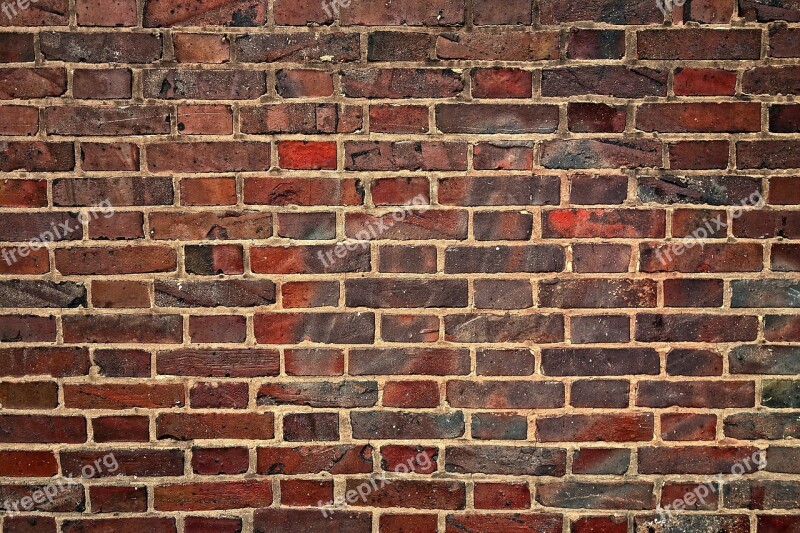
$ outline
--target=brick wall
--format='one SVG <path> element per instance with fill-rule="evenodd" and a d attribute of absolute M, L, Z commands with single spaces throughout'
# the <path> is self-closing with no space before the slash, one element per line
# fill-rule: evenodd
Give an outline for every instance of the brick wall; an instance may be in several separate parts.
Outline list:
<path fill-rule="evenodd" d="M 337 6 L 309 0 L 8 0 L 0 6 L 0 417 L 0 504 L 2 533 L 281 532 L 771 533 L 800 531 L 800 313 L 800 103 L 800 3 L 788 0 L 690 0 L 679 6 L 649 0 L 353 0 Z M 349 502 L 347 508 L 317 508 L 330 501 Z"/>

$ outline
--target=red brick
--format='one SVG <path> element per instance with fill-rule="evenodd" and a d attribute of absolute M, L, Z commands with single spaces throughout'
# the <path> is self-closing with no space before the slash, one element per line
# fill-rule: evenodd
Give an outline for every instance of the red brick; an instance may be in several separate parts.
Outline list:
<path fill-rule="evenodd" d="M 228 0 L 224 2 L 206 2 L 194 5 L 182 5 L 177 8 L 171 3 L 165 0 L 146 0 L 144 11 L 144 27 L 196 26 L 214 25 L 227 26 L 256 26 L 263 25 L 267 18 L 267 2 L 259 0 Z"/>
<path fill-rule="evenodd" d="M 241 474 L 247 471 L 249 463 L 249 456 L 247 448 L 193 448 L 192 453 L 192 468 L 195 473 L 203 475 Z"/>
<path fill-rule="evenodd" d="M 281 493 L 281 504 L 292 506 L 311 506 L 316 505 L 320 502 L 327 502 L 333 500 L 333 481 L 327 481 L 299 480 L 288 479 L 280 481 Z"/>
<path fill-rule="evenodd" d="M 571 29 L 567 37 L 567 59 L 621 59 L 625 53 L 625 38 L 624 31 L 616 30 Z"/>
<path fill-rule="evenodd" d="M 582 133 L 603 132 L 621 132 L 625 129 L 626 115 L 626 111 L 624 107 L 620 106 L 612 106 L 604 104 L 582 103 L 570 103 L 568 107 L 568 126 L 570 131 Z"/>
<path fill-rule="evenodd" d="M 188 511 L 195 510 L 199 511 L 223 509 L 234 509 L 254 507 L 264 507 L 271 504 L 273 496 L 271 482 L 267 481 L 247 481 L 214 483 L 208 482 L 199 482 L 187 484 L 160 485 L 154 488 L 154 508 L 159 511 Z"/>
<path fill-rule="evenodd" d="M 279 95 L 285 98 L 316 97 L 325 97 L 330 96 L 334 93 L 334 88 L 332 75 L 328 72 L 304 69 L 306 70 L 278 70 L 276 73 L 276 90 Z"/>
<path fill-rule="evenodd" d="M 144 512 L 147 510 L 147 488 L 142 486 L 93 486 L 89 489 L 93 512 L 100 513 L 131 512 L 129 513 Z"/>
<path fill-rule="evenodd" d="M 279 213 L 277 219 L 277 235 L 291 239 L 304 240 L 323 240 L 335 238 L 336 230 L 336 213 L 330 213 L 320 212 L 318 213 Z"/>
<path fill-rule="evenodd" d="M 259 349 L 239 349 L 235 348 L 213 349 L 188 348 L 182 349 L 159 351 L 156 356 L 156 365 L 157 373 L 163 375 L 195 376 L 208 377 L 229 377 L 240 378 L 245 377 L 274 376 L 279 373 L 279 354 L 277 350 Z"/>
<path fill-rule="evenodd" d="M 76 69 L 73 73 L 73 97 L 84 99 L 126 99 L 131 98 L 132 90 L 132 75 L 129 69 Z"/>
<path fill-rule="evenodd" d="M 150 353 L 142 350 L 95 350 L 94 355 L 94 362 L 98 367 L 100 375 L 111 377 L 146 377 L 150 376 Z"/>
<path fill-rule="evenodd" d="M 244 184 L 244 198 L 246 204 L 289 205 L 309 206 L 314 205 L 362 205 L 364 200 L 364 190 L 359 180 L 351 179 L 342 180 L 323 178 L 316 179 L 312 178 L 294 179 L 290 178 L 247 178 Z"/>
<path fill-rule="evenodd" d="M 477 69 L 472 72 L 472 95 L 476 98 L 530 98 L 532 91 L 532 72 L 516 69 L 493 68 L 495 69 Z"/>
<path fill-rule="evenodd" d="M 182 338 L 180 315 L 104 315 L 72 315 L 63 317 L 64 342 L 119 343 L 180 343 Z"/>
<path fill-rule="evenodd" d="M 603 441 L 614 442 L 649 441 L 653 439 L 654 423 L 652 414 L 645 414 L 631 413 L 629 414 L 576 415 L 565 415 L 549 417 L 541 417 L 537 419 L 537 435 L 539 440 L 543 442 L 578 441 Z"/>
<path fill-rule="evenodd" d="M 192 134 L 223 135 L 232 133 L 232 112 L 230 106 L 220 105 L 179 105 L 177 108 L 178 131 L 184 134 Z"/>
<path fill-rule="evenodd" d="M 342 72 L 342 91 L 347 97 L 362 98 L 409 98 L 436 97 L 441 98 L 459 95 L 463 90 L 465 85 L 461 75 L 450 69 L 372 69 L 368 70 L 347 70 Z"/>
<path fill-rule="evenodd" d="M 87 437 L 86 426 L 86 420 L 81 416 L 14 415 L 0 415 L 0 442 L 5 443 L 68 443 L 77 444 L 86 442 Z"/>
<path fill-rule="evenodd" d="M 379 529 L 379 533 L 411 533 L 412 531 L 416 533 L 437 533 L 437 519 L 436 515 L 414 513 L 405 515 L 399 514 L 383 514 L 380 516 Z"/>
<path fill-rule="evenodd" d="M 137 9 L 135 0 L 114 0 L 110 2 L 104 2 L 100 0 L 76 0 L 76 6 L 78 26 L 101 26 L 106 27 L 137 26 Z"/>
<path fill-rule="evenodd" d="M 39 120 L 38 111 L 35 107 L 21 106 L 13 106 L 9 105 L 0 107 L 0 132 L 5 135 L 24 135 L 28 136 L 37 134 Z"/>
<path fill-rule="evenodd" d="M 573 457 L 572 470 L 574 474 L 609 475 L 624 475 L 629 469 L 631 455 L 631 451 L 627 449 L 603 448 L 581 448 L 574 453 Z"/>
<path fill-rule="evenodd" d="M 32 62 L 35 56 L 34 49 L 34 33 L 9 33 L 5 32 L 0 34 L 0 43 L 2 43 L 2 52 L 0 52 L 0 62 L 4 63 L 13 62 Z M 25 21 L 21 20 L 26 14 L 36 11 L 36 6 L 30 6 L 34 8 L 27 11 L 19 12 L 16 16 L 23 15 L 16 20 L 14 25 L 25 25 Z M 64 9 L 61 14 L 60 20 L 56 24 L 66 25 L 66 9 Z M 2 26 L 11 25 L 4 20 Z M 67 3 L 61 3 L 61 6 L 66 7 Z M 55 12 L 51 15 L 57 15 Z M 45 12 L 39 11 L 40 14 Z"/>
<path fill-rule="evenodd" d="M 63 533 L 136 533 L 144 530 L 154 533 L 175 533 L 177 529 L 174 518 L 167 518 L 150 517 L 146 518 L 123 518 L 83 520 L 84 519 L 65 521 L 62 527 Z"/>
<path fill-rule="evenodd" d="M 416 408 L 437 407 L 440 401 L 440 396 L 438 384 L 432 381 L 391 381 L 384 384 L 383 397 L 383 405 L 390 407 Z"/>
<path fill-rule="evenodd" d="M 413 106 L 407 105 L 403 106 L 386 104 L 384 105 L 374 105 L 370 106 L 369 111 L 370 129 L 374 132 L 393 133 L 427 133 L 429 130 L 429 125 L 428 108 L 423 106 Z"/>
<path fill-rule="evenodd" d="M 92 283 L 92 304 L 97 307 L 114 308 L 145 308 L 150 307 L 150 298 L 148 285 L 144 283 L 133 281 L 105 281 L 97 280 Z"/>
<path fill-rule="evenodd" d="M 82 169 L 89 171 L 132 171 L 139 170 L 139 147 L 132 143 L 90 143 L 82 142 L 80 152 Z"/>
<path fill-rule="evenodd" d="M 443 59 L 506 60 L 515 61 L 532 61 L 548 59 L 557 59 L 559 35 L 555 32 L 549 31 L 520 32 L 516 31 L 492 32 L 483 31 L 479 29 L 473 32 L 455 35 L 451 34 L 440 35 L 436 42 L 436 53 L 438 58 Z"/>
<path fill-rule="evenodd" d="M 639 107 L 637 114 L 636 123 L 637 128 L 646 131 L 673 132 L 756 132 L 761 130 L 761 104 L 735 103 L 731 104 L 721 103 L 687 103 L 685 104 L 645 104 Z"/>
<path fill-rule="evenodd" d="M 475 0 L 473 7 L 473 20 L 476 25 L 501 25 L 509 24 L 528 25 L 531 21 L 531 4 L 525 0 L 512 0 L 502 4 L 498 4 L 490 0 Z"/>
<path fill-rule="evenodd" d="M 663 16 L 656 6 L 649 2 L 632 2 L 619 9 L 613 9 L 617 5 L 611 0 L 603 0 L 597 3 L 589 4 L 576 0 L 563 1 L 553 0 L 543 0 L 540 10 L 540 20 L 542 24 L 551 25 L 566 22 L 591 21 L 598 22 L 605 22 L 615 24 L 662 24 Z"/>
<path fill-rule="evenodd" d="M 725 96 L 734 96 L 736 80 L 736 72 L 726 70 L 695 68 L 687 68 L 677 68 L 674 77 L 674 91 L 677 96 L 712 96 L 716 95 Z"/>
<path fill-rule="evenodd" d="M 545 238 L 579 238 L 583 237 L 630 238 L 663 237 L 665 233 L 665 211 L 653 210 L 613 209 L 575 209 L 573 210 L 552 210 L 544 213 L 542 233 Z"/>
<path fill-rule="evenodd" d="M 172 35 L 175 59 L 178 63 L 209 63 L 216 64 L 228 62 L 230 58 L 230 45 L 227 37 L 210 34 L 176 33 Z"/>
<path fill-rule="evenodd" d="M 461 531 L 500 531 L 514 531 L 515 527 L 521 531 L 539 531 L 543 533 L 557 533 L 561 531 L 563 519 L 561 515 L 536 513 L 535 514 L 507 513 L 488 514 L 471 513 L 467 514 L 448 514 L 446 518 L 446 533 L 457 533 Z"/>
<path fill-rule="evenodd" d="M 800 37 L 800 31 L 796 28 L 792 28 L 776 26 L 770 29 L 769 34 L 769 56 L 774 57 L 796 57 L 800 56 L 800 45 L 798 40 Z"/>
<path fill-rule="evenodd" d="M 542 95 L 547 96 L 566 96 L 595 94 L 600 95 L 609 95 L 621 98 L 639 98 L 647 96 L 666 96 L 668 74 L 667 70 L 655 70 L 648 68 L 633 68 L 613 65 L 611 66 L 598 66 L 572 67 L 556 69 L 545 69 L 542 74 Z"/>
<path fill-rule="evenodd" d="M 246 383 L 212 382 L 207 383 L 197 383 L 190 390 L 190 399 L 191 407 L 196 408 L 244 409 L 248 407 L 248 386 Z"/>
<path fill-rule="evenodd" d="M 274 417 L 272 413 L 215 413 L 201 414 L 179 413 L 160 414 L 156 420 L 157 439 L 189 440 L 206 439 L 244 439 L 261 440 L 272 439 L 274 435 Z"/>
<path fill-rule="evenodd" d="M 187 533 L 241 533 L 242 529 L 242 518 L 236 518 L 197 517 L 190 516 L 185 518 L 184 523 L 184 531 Z"/>
<path fill-rule="evenodd" d="M 0 180 L 0 204 L 4 207 L 44 207 L 47 203 L 47 183 L 43 180 L 11 179 Z"/>
<path fill-rule="evenodd" d="M 645 30 L 637 33 L 637 47 L 639 59 L 715 59 L 719 60 L 732 59 L 758 59 L 760 56 L 761 30 L 753 30 L 684 28 L 677 30 Z"/>
<path fill-rule="evenodd" d="M 670 168 L 677 169 L 693 169 L 697 170 L 714 169 L 725 169 L 728 165 L 728 159 L 729 143 L 726 141 L 683 141 L 669 144 L 669 152 Z"/>
<path fill-rule="evenodd" d="M 388 6 L 378 0 L 363 0 L 358 9 L 342 9 L 340 16 L 343 25 L 374 25 L 449 26 L 463 24 L 465 20 L 465 2 L 461 0 L 435 0 L 431 1 L 415 0 L 409 1 L 397 6 Z"/>
<path fill-rule="evenodd" d="M 88 274 L 128 274 L 152 272 L 165 272 L 174 271 L 177 266 L 176 252 L 171 248 L 159 246 L 133 246 L 129 247 L 105 248 L 94 247 L 90 248 L 82 248 L 60 249 L 56 251 L 56 267 L 63 275 Z"/>
<path fill-rule="evenodd" d="M 7 409 L 52 409 L 58 407 L 59 402 L 58 397 L 58 387 L 56 383 L 50 382 L 39 382 L 11 383 L 7 382 L 5 383 L 0 383 L 0 401 Z"/>
<path fill-rule="evenodd" d="M 101 417 L 93 418 L 91 422 L 95 442 L 149 442 L 149 418 L 142 416 L 105 416 Z"/>
<path fill-rule="evenodd" d="M 51 477 L 57 475 L 59 470 L 54 453 L 49 451 L 36 451 L 8 450 L 0 452 L 0 474 L 4 477 Z"/>
<path fill-rule="evenodd" d="M 714 440 L 716 436 L 716 425 L 717 419 L 715 415 L 708 414 L 680 413 L 667 413 L 661 415 L 661 431 L 663 439 L 671 441 L 687 441 Z"/>
<path fill-rule="evenodd" d="M 226 172 L 249 171 L 261 171 L 270 169 L 270 143 L 249 142 L 242 142 L 168 143 L 152 144 L 147 147 L 147 157 L 150 170 L 156 173 L 191 172 Z"/>
<path fill-rule="evenodd" d="M 522 144 L 490 143 L 480 143 L 473 146 L 473 165 L 476 170 L 530 170 L 533 162 L 533 154 L 531 146 Z"/>
<path fill-rule="evenodd" d="M 331 142 L 280 141 L 278 145 L 278 150 L 279 164 L 281 168 L 290 169 L 336 169 L 337 165 L 337 153 L 336 144 Z"/>
<path fill-rule="evenodd" d="M 572 522 L 570 532 L 573 533 L 626 533 L 628 530 L 628 521 L 626 517 L 622 517 L 615 516 L 613 517 L 584 517 L 576 519 Z"/>
<path fill-rule="evenodd" d="M 183 385 L 179 384 L 136 384 L 126 385 L 120 384 L 92 385 L 64 384 L 64 396 L 65 406 L 69 408 L 94 409 L 126 409 L 139 407 L 148 408 L 163 408 L 181 406 L 185 404 L 185 393 Z"/>
<path fill-rule="evenodd" d="M 59 96 L 65 94 L 67 86 L 66 70 L 62 68 L 11 68 L 0 68 L 0 99 L 15 99 L 42 98 L 50 96 Z M 18 60 L 22 58 L 14 57 L 10 60 Z"/>
<path fill-rule="evenodd" d="M 345 169 L 358 171 L 419 170 L 433 171 L 456 170 L 467 170 L 467 146 L 464 142 L 420 141 L 345 141 Z"/>
<path fill-rule="evenodd" d="M 236 179 L 231 177 L 223 177 L 221 178 L 211 178 L 203 179 L 187 178 L 180 181 L 181 204 L 187 206 L 218 205 L 232 205 L 237 202 L 236 183 Z"/>
<path fill-rule="evenodd" d="M 342 350 L 334 349 L 287 349 L 284 353 L 286 374 L 292 376 L 325 376 L 342 375 L 344 371 L 344 355 Z"/>
<path fill-rule="evenodd" d="M 283 420 L 283 440 L 287 442 L 335 441 L 339 440 L 340 436 L 339 431 L 339 419 L 337 413 L 316 413 L 297 413 L 284 415 Z"/>
<path fill-rule="evenodd" d="M 503 134 L 534 133 L 550 133 L 555 131 L 558 125 L 558 109 L 554 106 L 549 105 L 485 104 L 438 104 L 436 108 L 436 121 L 438 129 L 445 133 Z"/>
<path fill-rule="evenodd" d="M 311 307 L 317 307 L 334 306 L 338 305 L 340 291 L 338 282 L 319 282 L 309 281 L 307 282 L 295 282 L 285 283 L 282 287 L 282 303 L 284 308 Z"/>
<path fill-rule="evenodd" d="M 151 238 L 169 240 L 201 240 L 208 239 L 213 240 L 236 239 L 265 239 L 272 235 L 272 215 L 268 213 L 249 211 L 218 211 L 190 212 L 177 211 L 163 212 L 154 212 L 150 214 L 149 221 Z"/>
<path fill-rule="evenodd" d="M 222 316 L 191 316 L 189 322 L 189 335 L 193 343 L 240 343 L 245 341 L 246 337 L 246 318 L 242 316 L 230 315 Z"/>
<path fill-rule="evenodd" d="M 729 23 L 734 12 L 734 7 L 735 3 L 728 0 L 701 0 L 688 4 L 684 4 L 683 8 L 685 20 L 707 23 L 716 23 L 725 24 Z"/>

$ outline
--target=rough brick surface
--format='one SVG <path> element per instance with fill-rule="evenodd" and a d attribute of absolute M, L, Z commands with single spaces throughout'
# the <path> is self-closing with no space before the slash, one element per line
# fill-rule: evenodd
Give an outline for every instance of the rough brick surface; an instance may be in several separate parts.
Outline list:
<path fill-rule="evenodd" d="M 800 2 L 793 0 L 188 0 L 6 0 L 0 7 L 0 533 L 311 533 L 788 533 L 800 531 L 800 85 Z M 58 489 L 65 476 L 88 477 Z"/>

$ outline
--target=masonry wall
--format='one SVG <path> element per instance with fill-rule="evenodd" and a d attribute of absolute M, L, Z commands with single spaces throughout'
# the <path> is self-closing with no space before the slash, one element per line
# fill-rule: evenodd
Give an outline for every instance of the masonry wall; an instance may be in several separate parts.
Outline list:
<path fill-rule="evenodd" d="M 774 533 L 800 531 L 800 276 L 800 31 L 800 3 L 790 0 L 692 0 L 678 6 L 643 0 L 358 0 L 334 6 L 313 0 L 5 0 L 0 17 L 0 503 L 2 533 L 297 532 Z"/>

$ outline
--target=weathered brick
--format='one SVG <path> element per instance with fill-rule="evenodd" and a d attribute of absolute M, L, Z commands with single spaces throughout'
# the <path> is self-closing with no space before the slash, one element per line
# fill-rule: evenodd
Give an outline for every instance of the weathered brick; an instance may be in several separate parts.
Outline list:
<path fill-rule="evenodd" d="M 636 339 L 645 342 L 678 342 L 682 341 L 707 342 L 726 342 L 756 340 L 758 325 L 757 317 L 740 315 L 734 316 L 717 316 L 694 314 L 638 314 L 636 321 Z"/>
<path fill-rule="evenodd" d="M 542 442 L 561 442 L 604 441 L 613 442 L 646 441 L 653 440 L 654 422 L 652 414 L 646 413 L 629 413 L 631 414 L 563 415 L 538 418 L 536 423 L 538 440 Z"/>
<path fill-rule="evenodd" d="M 210 34 L 200 34 L 176 33 L 172 36 L 175 60 L 180 63 L 209 63 L 216 64 L 228 62 L 230 58 L 230 43 L 227 37 Z"/>
<path fill-rule="evenodd" d="M 451 446 L 446 449 L 445 458 L 445 468 L 447 472 L 463 473 L 514 474 L 540 476 L 563 476 L 566 468 L 566 450 L 558 448 L 523 447 L 491 446 Z"/>
<path fill-rule="evenodd" d="M 370 344 L 374 339 L 375 334 L 373 313 L 364 312 L 346 313 L 270 313 L 256 314 L 253 321 L 256 341 L 261 344 L 282 344 L 297 343 L 307 340 L 314 342 L 337 344 Z"/>
<path fill-rule="evenodd" d="M 270 143 L 254 142 L 226 142 L 171 143 L 150 144 L 147 148 L 148 164 L 151 170 L 156 173 L 191 172 L 226 172 L 249 171 L 262 171 L 270 169 Z"/>
<path fill-rule="evenodd" d="M 714 69 L 692 68 L 676 68 L 674 76 L 674 91 L 677 96 L 712 96 L 716 95 L 725 96 L 733 96 L 735 92 L 736 78 L 736 73 L 732 71 Z"/>
<path fill-rule="evenodd" d="M 350 415 L 353 437 L 357 439 L 367 438 L 388 439 L 447 439 L 461 437 L 465 432 L 464 412 L 456 411 L 441 414 L 380 411 L 352 411 Z"/>
<path fill-rule="evenodd" d="M 313 407 L 340 408 L 370 407 L 376 404 L 378 397 L 378 390 L 377 383 L 373 381 L 344 381 L 342 382 L 296 382 L 289 384 L 269 384 L 263 385 L 258 389 L 256 400 L 258 405 L 303 405 Z"/>
<path fill-rule="evenodd" d="M 564 1 L 552 0 L 543 0 L 540 9 L 539 17 L 542 24 L 551 25 L 567 22 L 590 21 L 614 24 L 662 24 L 663 16 L 654 3 L 643 0 L 638 0 L 626 3 L 623 7 L 616 4 L 611 0 L 603 0 L 597 3 L 589 4 L 575 0 Z"/>
<path fill-rule="evenodd" d="M 542 95 L 546 96 L 607 95 L 623 98 L 640 98 L 648 96 L 666 96 L 668 72 L 664 70 L 655 70 L 643 67 L 632 68 L 621 66 L 588 66 L 553 69 L 545 69 L 542 74 Z"/>
<path fill-rule="evenodd" d="M 510 414 L 477 413 L 472 417 L 471 432 L 473 439 L 490 440 L 525 440 L 527 437 L 527 420 L 525 416 Z"/>
<path fill-rule="evenodd" d="M 67 87 L 67 77 L 65 68 L 50 67 L 44 68 L 20 68 L 11 67 L 7 68 L 0 68 L 0 99 L 19 99 L 40 98 L 63 95 Z M 15 56 L 10 59 L 19 59 Z"/>
<path fill-rule="evenodd" d="M 560 349 L 548 348 L 542 350 L 542 370 L 546 375 L 563 376 L 572 375 L 595 376 L 604 376 L 638 374 L 658 374 L 660 366 L 659 354 L 654 350 L 649 348 L 566 348 Z"/>
<path fill-rule="evenodd" d="M 34 172 L 48 172 L 69 171 L 75 169 L 75 161 L 72 143 L 48 143 L 36 141 L 2 141 L 0 147 L 3 152 L 0 156 L 0 171 L 9 172 L 20 170 Z"/>
<path fill-rule="evenodd" d="M 387 5 L 380 0 L 363 0 L 357 9 L 345 9 L 341 11 L 341 24 L 346 25 L 361 25 L 370 26 L 374 25 L 415 26 L 452 26 L 464 24 L 466 7 L 464 0 L 434 0 L 430 1 L 418 0 L 411 0 L 395 6 Z"/>
<path fill-rule="evenodd" d="M 319 61 L 324 57 L 330 57 L 330 61 L 336 63 L 356 61 L 360 59 L 360 50 L 358 34 L 352 33 L 259 33 L 261 34 L 243 35 L 235 39 L 233 43 L 233 48 L 239 61 L 246 62 L 268 62 L 283 61 L 296 62 Z"/>
<path fill-rule="evenodd" d="M 220 2 L 199 2 L 185 5 L 177 6 L 165 0 L 146 0 L 144 10 L 144 27 L 196 26 L 224 26 L 245 27 L 260 26 L 266 23 L 267 17 L 267 2 L 263 0 L 227 0 Z"/>
<path fill-rule="evenodd" d="M 70 62 L 103 63 L 113 62 L 128 63 L 148 63 L 153 62 L 161 58 L 162 41 L 160 35 L 149 33 L 126 33 L 100 32 L 96 33 L 62 32 L 45 32 L 40 35 L 42 53 L 46 59 Z"/>
<path fill-rule="evenodd" d="M 354 375 L 465 375 L 469 373 L 470 364 L 468 351 L 463 349 L 443 348 L 366 348 L 362 349 L 350 349 L 349 372 Z"/>
<path fill-rule="evenodd" d="M 272 439 L 274 435 L 274 415 L 270 413 L 213 413 L 205 414 L 179 413 L 165 413 L 158 416 L 156 420 L 157 439 L 189 440 L 204 439 L 250 439 L 255 440 Z"/>
<path fill-rule="evenodd" d="M 643 59 L 715 59 L 719 60 L 732 59 L 756 59 L 760 58 L 761 38 L 761 30 L 750 30 L 690 28 L 682 28 L 674 30 L 668 30 L 656 29 L 637 32 L 637 42 L 638 58 Z"/>
<path fill-rule="evenodd" d="M 542 484 L 537 487 L 536 501 L 545 506 L 572 509 L 625 509 L 638 510 L 655 508 L 655 497 L 652 483 L 644 482 L 619 483 L 613 482 L 564 482 Z"/>
<path fill-rule="evenodd" d="M 454 407 L 490 409 L 544 409 L 561 407 L 564 403 L 565 390 L 563 383 L 552 381 L 526 382 L 522 381 L 488 381 L 482 382 L 453 380 L 447 382 L 446 392 L 448 403 Z"/>
<path fill-rule="evenodd" d="M 368 61 L 425 61 L 431 56 L 434 44 L 435 36 L 429 34 L 417 32 L 376 31 L 368 34 Z"/>
<path fill-rule="evenodd" d="M 345 474 L 368 473 L 373 471 L 372 448 L 368 445 L 314 445 L 310 446 L 282 447 L 257 447 L 257 471 L 261 474 L 272 474 L 297 475 L 327 472 L 334 474 Z"/>
<path fill-rule="evenodd" d="M 705 381 L 671 381 L 667 382 L 647 381 L 640 382 L 638 386 L 636 404 L 640 406 L 657 407 L 666 407 L 673 406 L 707 408 L 744 407 L 750 407 L 754 405 L 755 392 L 754 381 Z"/>
<path fill-rule="evenodd" d="M 568 59 L 621 59 L 625 53 L 625 38 L 624 31 L 616 30 L 571 29 L 567 35 L 566 52 Z"/>
<path fill-rule="evenodd" d="M 500 33 L 478 31 L 453 35 L 439 35 L 436 41 L 436 53 L 438 58 L 443 59 L 500 60 L 519 61 L 532 61 L 558 58 L 558 43 L 559 37 L 556 32 L 549 31 L 527 32 L 507 31 Z"/>

